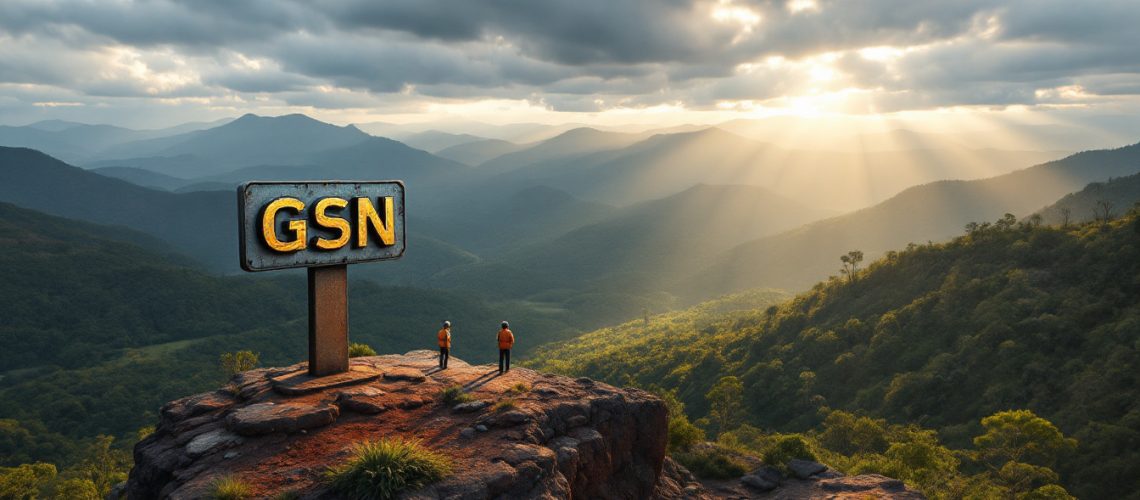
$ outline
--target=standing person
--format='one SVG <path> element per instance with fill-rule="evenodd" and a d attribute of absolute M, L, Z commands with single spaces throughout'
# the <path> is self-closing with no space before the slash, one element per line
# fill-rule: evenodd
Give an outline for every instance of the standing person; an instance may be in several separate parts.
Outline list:
<path fill-rule="evenodd" d="M 513 333 L 509 328 L 508 322 L 503 321 L 497 338 L 499 347 L 499 373 L 501 374 L 510 370 L 510 353 L 515 341 Z"/>
<path fill-rule="evenodd" d="M 450 321 L 444 321 L 443 326 L 437 335 L 439 348 L 440 348 L 439 365 L 440 370 L 446 369 L 449 359 L 449 353 L 451 346 L 451 325 Z"/>

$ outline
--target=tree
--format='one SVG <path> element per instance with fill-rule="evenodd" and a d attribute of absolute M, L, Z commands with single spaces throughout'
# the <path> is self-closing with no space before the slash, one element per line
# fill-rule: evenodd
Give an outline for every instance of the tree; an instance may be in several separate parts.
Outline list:
<path fill-rule="evenodd" d="M 726 376 L 719 379 L 705 395 L 710 404 L 709 418 L 716 428 L 718 436 L 723 433 L 733 429 L 739 424 L 743 413 L 743 385 L 739 378 L 732 376 Z"/>
<path fill-rule="evenodd" d="M 1010 213 L 1006 213 L 1001 219 L 995 221 L 994 225 L 995 229 L 1002 230 L 1007 230 L 1011 229 L 1016 226 L 1017 222 L 1017 217 Z"/>
<path fill-rule="evenodd" d="M 1060 454 L 1074 449 L 1077 444 L 1075 439 L 1067 438 L 1049 421 L 1036 415 L 1031 410 L 1010 410 L 996 413 L 981 420 L 985 433 L 972 439 L 977 448 L 980 458 L 990 463 L 993 467 L 998 468 L 1010 461 L 1052 466 Z"/>
<path fill-rule="evenodd" d="M 1071 209 L 1067 208 L 1060 208 L 1062 221 L 1061 222 L 1061 227 L 1066 228 L 1070 225 L 1071 221 Z"/>
<path fill-rule="evenodd" d="M 1035 213 L 1028 218 L 1028 222 L 1031 227 L 1035 228 L 1040 226 L 1042 222 L 1043 218 L 1040 214 Z"/>
<path fill-rule="evenodd" d="M 686 452 L 695 444 L 704 440 L 704 433 L 700 428 L 691 423 L 684 409 L 684 403 L 677 398 L 675 389 L 667 391 L 659 390 L 653 391 L 666 403 L 668 420 L 668 448 L 670 452 Z"/>
<path fill-rule="evenodd" d="M 100 498 L 108 494 L 115 485 L 127 479 L 132 460 L 130 454 L 124 450 L 113 448 L 114 436 L 99 435 L 88 447 L 81 462 L 73 468 L 66 471 L 66 475 L 79 479 L 89 481 L 98 492 Z"/>
<path fill-rule="evenodd" d="M 1113 210 L 1115 205 L 1110 201 L 1102 199 L 1097 201 L 1093 209 L 1094 215 L 1094 219 L 1098 221 L 1103 225 L 1104 225 L 1111 221 L 1114 215 Z"/>
<path fill-rule="evenodd" d="M 850 283 L 853 283 L 856 279 L 856 274 L 858 270 L 858 265 L 864 260 L 864 255 L 862 251 L 858 250 L 853 250 L 840 257 L 843 267 L 841 271 L 842 274 L 847 276 Z"/>
<path fill-rule="evenodd" d="M 242 372 L 250 370 L 257 366 L 259 359 L 258 354 L 248 350 L 244 350 L 231 353 L 225 353 L 221 355 L 220 360 L 221 367 L 227 378 Z"/>
<path fill-rule="evenodd" d="M 56 477 L 58 471 L 54 465 L 46 463 L 35 463 L 33 464 L 24 464 L 12 468 L 0 467 L 0 498 L 17 500 L 36 499 L 40 490 Z"/>

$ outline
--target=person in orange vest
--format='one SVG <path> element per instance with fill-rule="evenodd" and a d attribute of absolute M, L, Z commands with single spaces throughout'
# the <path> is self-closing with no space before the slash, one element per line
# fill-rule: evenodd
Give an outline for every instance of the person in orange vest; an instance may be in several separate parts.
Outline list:
<path fill-rule="evenodd" d="M 437 335 L 438 343 L 440 349 L 439 364 L 440 369 L 446 369 L 449 359 L 449 353 L 451 346 L 451 325 L 450 321 L 444 321 L 443 326 L 439 331 Z"/>
<path fill-rule="evenodd" d="M 498 333 L 499 359 L 499 373 L 501 374 L 510 370 L 510 353 L 515 341 L 513 333 L 509 328 L 508 322 L 504 321 L 501 324 L 501 329 Z"/>

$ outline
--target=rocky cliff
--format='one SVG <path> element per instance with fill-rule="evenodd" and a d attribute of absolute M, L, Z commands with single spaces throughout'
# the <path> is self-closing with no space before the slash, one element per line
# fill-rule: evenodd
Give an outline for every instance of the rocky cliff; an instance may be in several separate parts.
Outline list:
<path fill-rule="evenodd" d="M 174 401 L 164 406 L 155 433 L 135 446 L 135 464 L 126 487 L 127 498 L 208 498 L 217 479 L 232 476 L 249 487 L 252 497 L 335 498 L 323 478 L 326 470 L 347 460 L 355 444 L 388 436 L 415 440 L 453 459 L 453 472 L 442 480 L 405 496 L 413 498 L 697 498 L 756 497 L 792 493 L 800 482 L 775 478 L 780 488 L 766 493 L 745 483 L 703 484 L 665 456 L 667 419 L 665 405 L 653 395 L 634 389 L 619 389 L 596 381 L 544 374 L 518 367 L 501 376 L 493 365 L 472 366 L 452 357 L 448 370 L 438 370 L 433 351 L 414 351 L 409 354 L 353 358 L 349 373 L 316 379 L 307 376 L 304 365 L 254 370 L 237 375 L 227 388 Z M 443 389 L 460 387 L 470 402 L 446 402 Z M 826 476 L 800 481 L 831 497 L 844 489 L 818 490 Z M 909 493 L 899 483 L 896 489 L 856 489 L 859 493 Z"/>

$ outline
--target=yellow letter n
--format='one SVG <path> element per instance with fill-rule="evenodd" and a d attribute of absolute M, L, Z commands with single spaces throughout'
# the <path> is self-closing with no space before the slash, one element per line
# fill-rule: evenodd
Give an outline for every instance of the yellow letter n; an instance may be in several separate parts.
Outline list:
<path fill-rule="evenodd" d="M 369 228 L 374 228 L 375 232 L 379 237 L 383 246 L 390 246 L 395 244 L 394 225 L 394 203 L 392 197 L 383 197 L 378 200 L 381 200 L 384 206 L 384 216 L 382 220 L 375 207 L 369 198 L 357 198 L 357 240 L 355 245 L 359 248 L 368 247 Z"/>

